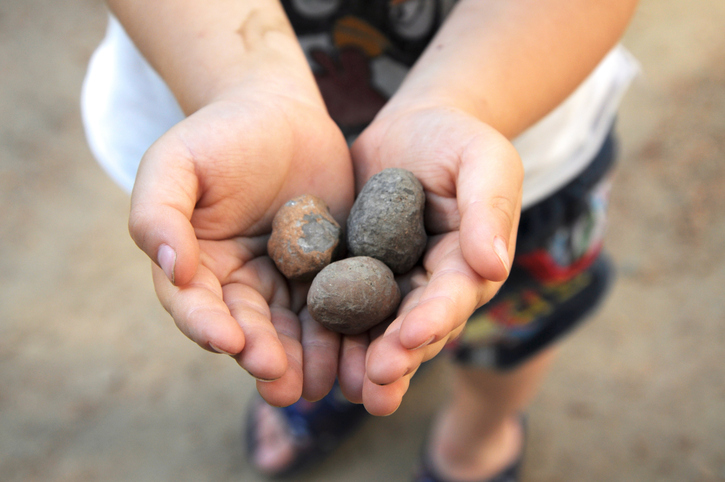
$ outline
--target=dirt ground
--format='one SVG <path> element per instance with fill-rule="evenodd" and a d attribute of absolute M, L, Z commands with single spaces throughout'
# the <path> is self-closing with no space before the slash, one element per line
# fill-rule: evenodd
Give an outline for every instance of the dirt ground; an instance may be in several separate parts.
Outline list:
<path fill-rule="evenodd" d="M 79 116 L 79 93 L 88 57 L 103 35 L 106 13 L 101 0 L 23 0 L 0 2 L 0 338 L 0 479 L 4 481 L 203 481 L 260 480 L 244 462 L 241 437 L 245 407 L 254 388 L 251 379 L 228 358 L 205 353 L 182 336 L 154 298 L 146 257 L 133 245 L 125 229 L 129 198 L 97 167 L 86 146 Z M 725 481 L 725 188 L 725 3 L 721 0 L 644 0 L 624 42 L 642 63 L 643 74 L 626 97 L 619 123 L 623 152 L 613 199 L 608 245 L 618 268 L 618 281 L 609 299 L 587 326 L 570 337 L 531 411 L 525 481 Z M 372 420 L 326 462 L 298 480 L 333 481 L 404 480 L 416 458 L 430 417 L 445 396 L 447 365 L 443 363 L 421 377 L 393 417 Z"/>

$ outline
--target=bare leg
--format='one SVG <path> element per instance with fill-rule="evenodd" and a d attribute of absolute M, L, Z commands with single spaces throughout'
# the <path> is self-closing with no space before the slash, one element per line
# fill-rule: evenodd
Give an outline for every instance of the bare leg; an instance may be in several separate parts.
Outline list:
<path fill-rule="evenodd" d="M 511 372 L 494 372 L 488 370 L 456 367 L 451 400 L 442 410 L 434 423 L 428 448 L 433 465 L 440 476 L 453 480 L 483 480 L 497 474 L 514 461 L 523 449 L 523 436 L 519 420 L 520 415 L 532 401 L 556 354 L 556 349 L 550 348 Z"/>

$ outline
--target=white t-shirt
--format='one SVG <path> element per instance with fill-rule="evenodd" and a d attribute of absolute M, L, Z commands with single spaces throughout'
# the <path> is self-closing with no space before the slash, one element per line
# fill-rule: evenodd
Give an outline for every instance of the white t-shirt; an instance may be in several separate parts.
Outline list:
<path fill-rule="evenodd" d="M 106 36 L 91 58 L 82 91 L 81 108 L 87 139 L 92 152 L 103 168 L 126 191 L 131 192 L 141 157 L 154 141 L 185 116 L 165 83 L 141 55 L 116 19 L 110 16 Z M 619 103 L 631 81 L 638 71 L 638 64 L 622 46 L 616 46 L 579 88 L 552 112 L 513 141 L 522 159 L 525 173 L 523 195 L 523 208 L 529 206 L 549 195 L 572 179 L 585 168 L 600 148 L 613 123 Z M 370 76 L 369 97 L 390 97 L 408 70 L 400 53 L 381 50 L 368 60 Z M 314 59 L 317 54 L 350 45 L 332 45 L 337 37 L 313 32 L 300 36 L 300 42 L 307 53 L 316 75 L 325 76 Z M 359 19 L 351 19 L 349 15 L 340 18 L 338 23 L 354 28 Z M 295 0 L 293 4 L 304 4 L 303 0 Z M 410 21 L 404 25 L 410 31 Z"/>

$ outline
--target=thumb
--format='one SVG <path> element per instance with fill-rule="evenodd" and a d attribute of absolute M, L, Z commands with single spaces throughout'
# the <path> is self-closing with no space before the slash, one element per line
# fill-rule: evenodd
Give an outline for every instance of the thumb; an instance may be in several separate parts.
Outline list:
<path fill-rule="evenodd" d="M 493 281 L 503 281 L 508 277 L 515 250 L 517 228 L 520 215 L 523 177 L 523 167 L 519 156 L 512 144 L 500 134 L 485 125 L 485 130 L 468 145 L 462 158 L 457 182 L 458 206 L 461 214 L 460 233 L 460 244 L 464 260 L 483 278 Z"/>
<path fill-rule="evenodd" d="M 190 221 L 196 202 L 199 183 L 191 160 L 186 155 L 173 149 L 168 149 L 162 138 L 147 151 L 140 164 L 131 198 L 131 208 L 129 218 L 129 231 L 134 241 L 164 272 L 174 285 L 183 285 L 190 282 L 196 271 L 199 261 L 199 245 L 193 228 Z"/>

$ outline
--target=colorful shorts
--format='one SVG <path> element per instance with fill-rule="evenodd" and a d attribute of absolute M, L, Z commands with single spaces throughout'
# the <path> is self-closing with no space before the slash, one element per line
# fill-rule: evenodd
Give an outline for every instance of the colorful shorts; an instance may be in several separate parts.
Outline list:
<path fill-rule="evenodd" d="M 614 136 L 610 133 L 600 151 L 587 168 L 575 179 L 549 197 L 522 212 L 518 234 L 516 255 L 509 278 L 494 298 L 471 316 L 461 336 L 447 347 L 457 363 L 502 370 L 514 368 L 558 340 L 585 319 L 604 297 L 612 279 L 611 263 L 602 253 L 602 247 L 610 187 L 617 146 Z"/>

